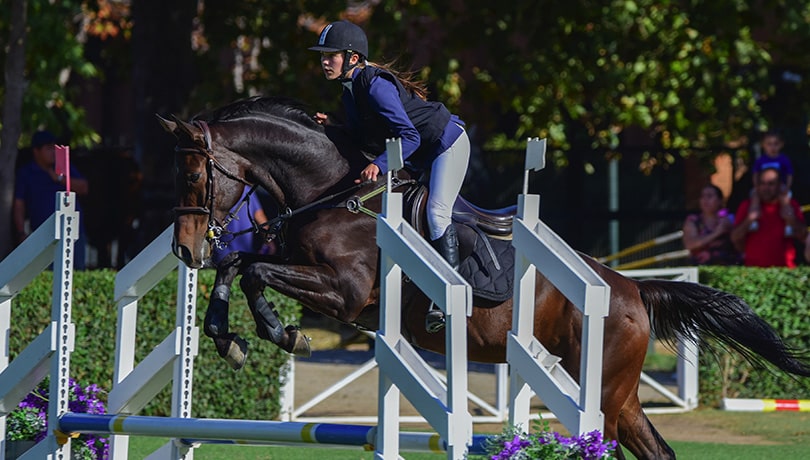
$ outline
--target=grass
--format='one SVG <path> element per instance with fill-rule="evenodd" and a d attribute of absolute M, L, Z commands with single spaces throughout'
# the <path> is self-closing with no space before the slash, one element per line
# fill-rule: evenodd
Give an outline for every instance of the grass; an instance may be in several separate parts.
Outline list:
<path fill-rule="evenodd" d="M 194 456 L 195 460 L 310 460 L 317 458 L 332 460 L 374 460 L 374 452 L 364 451 L 358 448 L 326 448 L 311 444 L 300 447 L 294 446 L 243 446 L 206 444 L 194 449 Z M 130 439 L 129 459 L 143 459 L 167 442 L 166 438 L 134 438 Z M 404 458 L 411 460 L 435 460 L 444 457 L 441 455 L 430 453 L 403 453 Z"/>
<path fill-rule="evenodd" d="M 701 443 L 672 442 L 671 445 L 677 454 L 679 460 L 703 460 L 707 459 L 716 460 L 765 460 L 806 458 L 808 446 L 786 445 L 736 445 Z M 630 454 L 628 458 L 634 458 Z"/>
<path fill-rule="evenodd" d="M 810 413 L 779 412 L 773 413 L 748 413 L 703 409 L 684 414 L 657 415 L 653 421 L 667 438 L 667 417 L 677 418 L 668 421 L 675 427 L 669 429 L 678 431 L 676 420 L 681 426 L 692 424 L 703 426 L 708 430 L 719 428 L 736 436 L 735 443 L 721 442 L 721 435 L 716 442 L 668 441 L 680 459 L 745 460 L 771 460 L 779 458 L 805 458 L 810 447 Z M 226 458 L 230 460 L 308 460 L 314 458 L 321 458 L 333 460 L 370 460 L 374 458 L 373 452 L 367 452 L 357 449 L 340 449 L 322 448 L 309 445 L 301 447 L 279 446 L 275 447 L 257 446 L 203 445 L 194 450 L 195 460 L 210 460 Z M 142 459 L 169 440 L 160 438 L 131 438 L 129 458 Z M 409 460 L 427 460 L 445 458 L 440 455 L 428 453 L 404 453 L 403 457 Z M 626 452 L 629 459 L 634 457 Z"/>

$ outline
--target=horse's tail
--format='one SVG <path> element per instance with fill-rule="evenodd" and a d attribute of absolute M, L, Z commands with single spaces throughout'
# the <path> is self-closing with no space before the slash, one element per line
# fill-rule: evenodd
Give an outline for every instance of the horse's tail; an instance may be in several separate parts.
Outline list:
<path fill-rule="evenodd" d="M 644 280 L 638 282 L 640 294 L 651 318 L 651 325 L 656 337 L 672 344 L 676 338 L 691 338 L 703 344 L 706 338 L 712 338 L 742 354 L 752 364 L 762 366 L 766 360 L 786 372 L 801 376 L 810 376 L 810 363 L 807 351 L 800 351 L 787 345 L 773 328 L 755 313 L 745 301 L 737 296 L 706 286 L 694 283 L 660 280 Z"/>

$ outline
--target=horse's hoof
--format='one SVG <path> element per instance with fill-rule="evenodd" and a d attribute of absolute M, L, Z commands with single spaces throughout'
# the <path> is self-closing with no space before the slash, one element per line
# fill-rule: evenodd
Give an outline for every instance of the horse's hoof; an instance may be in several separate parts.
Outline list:
<path fill-rule="evenodd" d="M 425 328 L 428 333 L 434 334 L 441 331 L 445 328 L 446 322 L 445 314 L 440 310 L 428 310 L 425 321 Z"/>
<path fill-rule="evenodd" d="M 248 351 L 248 342 L 234 333 L 230 333 L 219 337 L 215 337 L 214 341 L 219 355 L 228 362 L 232 369 L 239 370 L 243 368 L 246 362 Z"/>
<path fill-rule="evenodd" d="M 285 330 L 291 338 L 293 342 L 292 349 L 287 351 L 290 353 L 300 357 L 306 358 L 311 356 L 311 350 L 309 338 L 306 337 L 297 327 L 290 325 Z"/>

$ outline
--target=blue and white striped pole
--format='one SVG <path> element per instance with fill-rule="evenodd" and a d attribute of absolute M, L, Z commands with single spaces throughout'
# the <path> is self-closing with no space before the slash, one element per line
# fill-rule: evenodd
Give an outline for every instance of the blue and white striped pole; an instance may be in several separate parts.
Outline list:
<path fill-rule="evenodd" d="M 299 443 L 330 444 L 340 446 L 355 446 L 370 450 L 374 449 L 377 427 L 339 424 L 225 419 L 208 419 L 100 414 L 66 413 L 59 418 L 59 431 L 67 436 L 74 433 L 130 435 L 179 438 L 188 444 L 216 442 L 238 444 Z M 446 442 L 436 433 L 400 432 L 400 447 L 401 451 L 446 453 Z M 487 436 L 473 436 L 473 443 L 469 450 L 470 454 L 483 454 Z"/>

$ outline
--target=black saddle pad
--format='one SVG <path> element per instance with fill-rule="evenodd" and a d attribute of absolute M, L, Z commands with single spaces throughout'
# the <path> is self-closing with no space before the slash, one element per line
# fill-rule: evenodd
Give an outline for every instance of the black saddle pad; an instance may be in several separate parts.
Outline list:
<path fill-rule="evenodd" d="M 491 238 L 478 233 L 472 253 L 461 262 L 459 272 L 471 286 L 474 295 L 489 300 L 500 302 L 510 299 L 513 295 L 514 269 L 514 250 L 510 241 Z"/>

